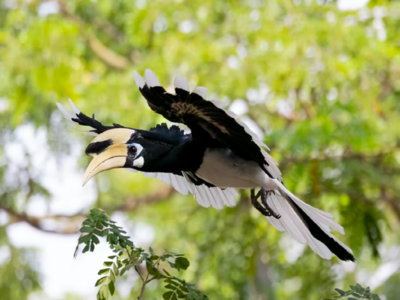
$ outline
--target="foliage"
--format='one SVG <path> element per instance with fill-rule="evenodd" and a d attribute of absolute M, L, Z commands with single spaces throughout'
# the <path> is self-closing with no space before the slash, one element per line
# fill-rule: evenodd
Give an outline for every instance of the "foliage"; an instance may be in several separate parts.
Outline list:
<path fill-rule="evenodd" d="M 142 299 L 145 288 L 148 283 L 154 280 L 163 280 L 165 287 L 168 291 L 163 294 L 163 299 L 168 300 L 186 299 L 189 300 L 206 300 L 208 297 L 196 289 L 195 285 L 170 274 L 165 268 L 168 263 L 169 268 L 179 270 L 177 271 L 186 270 L 189 266 L 189 261 L 181 254 L 177 254 L 166 250 L 162 255 L 156 255 L 150 246 L 148 254 L 141 248 L 136 248 L 133 244 L 129 237 L 124 235 L 126 232 L 113 221 L 103 210 L 94 208 L 90 212 L 87 219 L 83 222 L 80 230 L 82 234 L 78 241 L 76 255 L 80 244 L 85 244 L 83 253 L 89 251 L 93 252 L 96 244 L 100 242 L 99 238 L 106 237 L 109 246 L 116 255 L 109 256 L 107 261 L 103 262 L 105 267 L 98 272 L 98 275 L 105 275 L 96 282 L 95 286 L 101 286 L 96 297 L 100 300 L 106 300 L 115 293 L 115 282 L 117 276 L 121 276 L 130 269 L 134 269 L 138 274 L 142 281 L 141 291 L 138 300 Z M 139 269 L 145 263 L 147 272 L 144 276 Z"/>
<path fill-rule="evenodd" d="M 355 286 L 351 285 L 350 286 L 351 289 L 346 291 L 337 288 L 335 289 L 339 294 L 340 295 L 330 299 L 333 299 L 331 300 L 338 299 L 346 299 L 350 300 L 363 299 L 380 300 L 380 297 L 376 294 L 371 293 L 369 287 L 365 288 L 363 288 L 358 282 Z"/>

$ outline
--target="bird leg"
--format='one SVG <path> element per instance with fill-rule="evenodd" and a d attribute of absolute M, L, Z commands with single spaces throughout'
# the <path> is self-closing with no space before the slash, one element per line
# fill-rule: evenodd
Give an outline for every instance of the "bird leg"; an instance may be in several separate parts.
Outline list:
<path fill-rule="evenodd" d="M 269 195 L 274 194 L 275 196 L 275 192 L 273 190 L 269 190 L 267 191 L 263 189 L 261 189 L 262 193 L 261 194 L 261 201 L 265 208 L 268 212 L 268 213 L 274 217 L 274 218 L 279 219 L 281 218 L 281 215 L 276 213 L 268 204 L 267 200 Z"/>
<path fill-rule="evenodd" d="M 257 195 L 255 193 L 255 189 L 251 189 L 251 197 L 250 197 L 252 205 L 262 214 L 265 216 L 271 216 L 267 210 L 258 202 L 258 198 L 260 198 L 262 190 L 261 188 Z"/>
<path fill-rule="evenodd" d="M 275 213 L 273 209 L 268 205 L 267 200 L 268 197 L 270 193 L 274 193 L 275 192 L 271 190 L 267 191 L 263 189 L 259 189 L 261 190 L 256 194 L 254 189 L 251 189 L 251 202 L 254 207 L 263 215 L 268 217 L 272 216 L 278 219 L 281 217 L 279 214 Z M 258 202 L 258 200 L 261 196 L 261 200 L 262 204 Z"/>

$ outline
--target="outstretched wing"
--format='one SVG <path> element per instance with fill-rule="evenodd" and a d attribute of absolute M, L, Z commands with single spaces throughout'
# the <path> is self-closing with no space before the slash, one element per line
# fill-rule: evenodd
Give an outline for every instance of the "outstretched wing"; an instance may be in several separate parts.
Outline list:
<path fill-rule="evenodd" d="M 237 194 L 236 190 L 232 188 L 222 190 L 219 188 L 213 186 L 194 176 L 183 172 L 179 174 L 165 173 L 151 173 L 141 172 L 144 176 L 152 178 L 157 178 L 165 183 L 170 184 L 180 193 L 186 195 L 189 193 L 193 194 L 198 203 L 203 207 L 207 207 L 211 206 L 217 209 L 222 209 L 224 205 L 229 206 L 235 206 L 236 203 L 235 198 Z M 60 103 L 56 103 L 58 108 L 65 118 L 73 123 L 78 124 L 83 126 L 87 126 L 91 128 L 87 133 L 91 135 L 97 135 L 102 133 L 107 130 L 115 128 L 121 128 L 125 127 L 118 124 L 113 124 L 113 126 L 107 126 L 95 119 L 94 115 L 89 117 L 80 111 L 70 99 L 69 101 L 72 111 L 72 113 Z M 176 126 L 167 127 L 166 124 L 162 124 L 150 129 L 153 132 L 159 132 L 164 138 L 168 138 L 169 142 L 172 143 L 178 139 L 184 137 L 184 132 Z M 135 169 L 125 169 L 132 172 L 137 172 Z M 145 135 L 145 131 L 134 129 L 140 131 Z"/>
<path fill-rule="evenodd" d="M 269 166 L 277 164 L 272 158 L 265 154 L 258 144 L 254 140 L 252 135 L 240 124 L 224 110 L 217 107 L 213 102 L 205 100 L 207 89 L 203 87 L 197 87 L 190 94 L 186 78 L 177 77 L 175 80 L 175 95 L 169 93 L 162 87 L 154 73 L 150 70 L 146 68 L 144 80 L 135 70 L 134 75 L 136 83 L 140 91 L 147 101 L 152 110 L 162 115 L 167 119 L 173 122 L 183 123 L 189 127 L 192 133 L 193 139 L 198 137 L 214 139 L 223 144 L 238 155 L 244 158 L 255 162 L 268 174 L 273 178 L 280 178 L 280 173 L 276 167 L 272 167 L 277 174 L 272 174 Z"/>

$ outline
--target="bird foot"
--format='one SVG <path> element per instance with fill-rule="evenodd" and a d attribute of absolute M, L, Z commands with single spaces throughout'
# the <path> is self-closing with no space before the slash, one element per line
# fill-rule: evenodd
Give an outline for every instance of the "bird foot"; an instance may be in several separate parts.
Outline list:
<path fill-rule="evenodd" d="M 251 202 L 254 207 L 262 214 L 265 216 L 269 217 L 271 216 L 277 219 L 281 218 L 281 215 L 277 214 L 268 204 L 267 200 L 268 198 L 272 193 L 274 194 L 276 193 L 272 190 L 268 190 L 262 189 L 256 194 L 254 189 L 252 189 L 251 192 Z M 261 203 L 258 202 L 258 200 L 261 196 Z"/>

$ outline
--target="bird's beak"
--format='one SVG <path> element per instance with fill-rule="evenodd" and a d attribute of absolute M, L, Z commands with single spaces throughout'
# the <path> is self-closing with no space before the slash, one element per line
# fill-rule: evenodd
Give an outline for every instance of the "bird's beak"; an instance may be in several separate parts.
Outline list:
<path fill-rule="evenodd" d="M 84 185 L 93 177 L 97 174 L 104 171 L 116 168 L 121 168 L 125 166 L 127 155 L 127 144 L 118 144 L 116 145 L 112 145 L 102 152 L 100 154 L 94 155 L 92 160 L 87 168 L 84 176 L 83 185 Z"/>

